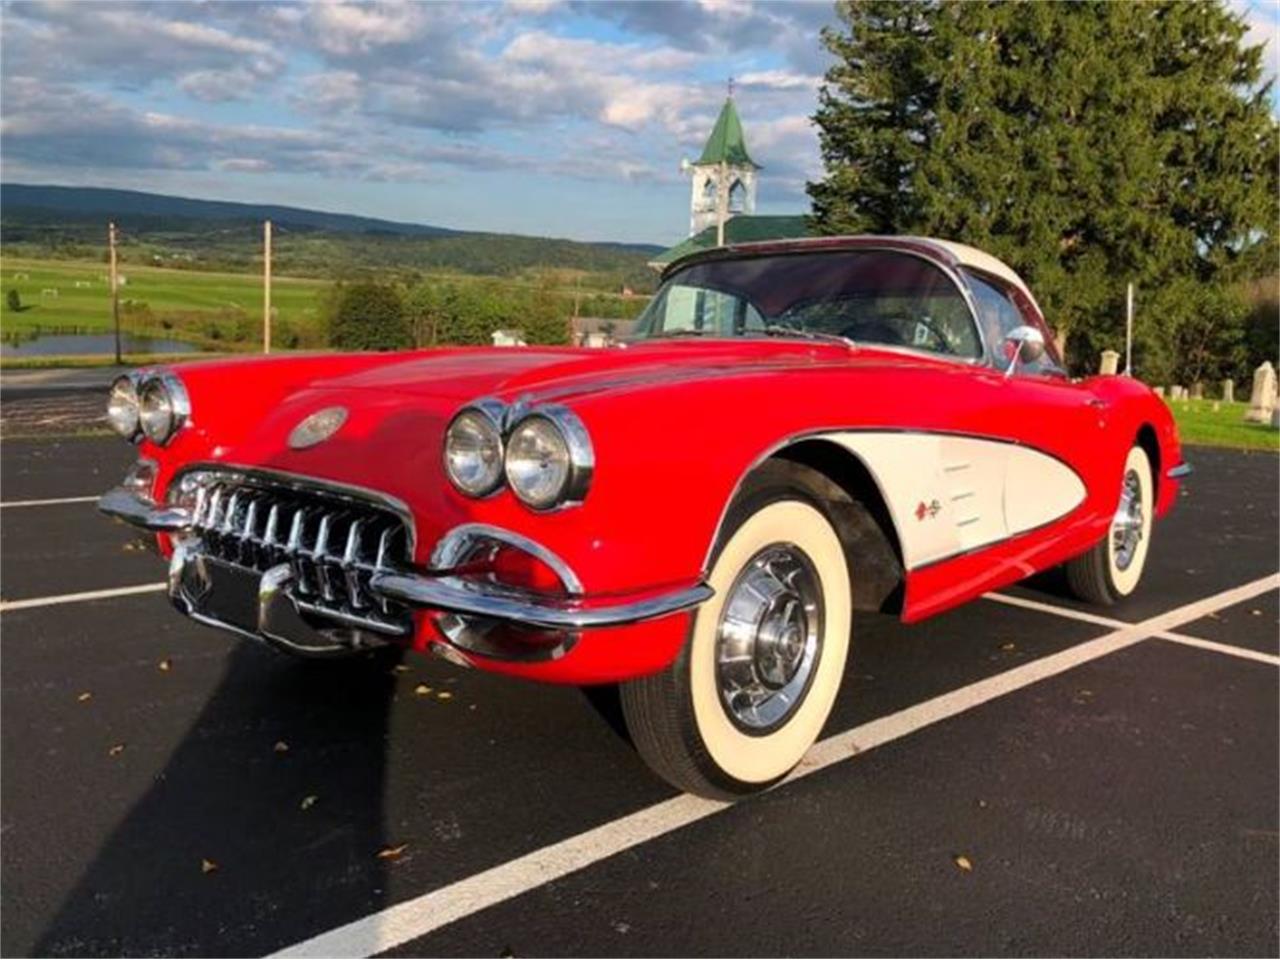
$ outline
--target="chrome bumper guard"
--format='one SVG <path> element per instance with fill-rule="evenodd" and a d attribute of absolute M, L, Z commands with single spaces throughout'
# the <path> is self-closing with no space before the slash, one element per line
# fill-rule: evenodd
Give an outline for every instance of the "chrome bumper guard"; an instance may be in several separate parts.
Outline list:
<path fill-rule="evenodd" d="M 98 510 L 107 515 L 152 532 L 178 532 L 191 526 L 192 516 L 190 511 L 184 508 L 158 506 L 127 487 L 115 487 L 100 497 L 97 502 Z"/>
<path fill-rule="evenodd" d="M 203 553 L 192 511 L 179 507 L 160 506 L 128 487 L 118 487 L 99 498 L 98 508 L 103 513 L 149 531 L 176 534 L 169 573 L 169 596 L 177 608 L 193 620 L 320 657 L 356 646 L 370 646 L 409 634 L 411 628 L 311 604 L 294 590 L 296 574 L 290 563 L 280 563 L 260 575 Z M 513 590 L 491 581 L 461 577 L 442 570 L 435 575 L 379 571 L 370 578 L 368 590 L 375 596 L 416 608 L 543 630 L 570 632 L 635 624 L 692 609 L 713 597 L 714 589 L 703 583 L 666 593 L 612 604 L 588 605 L 581 597 L 545 598 Z M 217 609 L 211 601 L 220 586 Z"/>
<path fill-rule="evenodd" d="M 1165 476 L 1170 479 L 1182 479 L 1193 474 L 1193 467 L 1188 462 L 1182 462 L 1168 469 Z"/>

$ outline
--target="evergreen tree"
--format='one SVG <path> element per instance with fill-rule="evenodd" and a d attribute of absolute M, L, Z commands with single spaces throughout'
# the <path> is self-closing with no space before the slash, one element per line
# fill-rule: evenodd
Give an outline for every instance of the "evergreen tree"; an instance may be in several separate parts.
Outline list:
<path fill-rule="evenodd" d="M 809 186 L 815 222 L 821 231 L 924 234 L 959 240 L 990 251 L 1011 264 L 1030 283 L 1077 369 L 1092 368 L 1101 349 L 1122 347 L 1125 284 L 1135 282 L 1139 306 L 1135 348 L 1139 373 L 1156 381 L 1244 374 L 1246 304 L 1241 281 L 1275 268 L 1276 198 L 1280 144 L 1263 73 L 1262 48 L 1245 46 L 1246 24 L 1221 2 L 1061 3 L 847 0 L 838 5 L 842 27 L 824 32 L 824 42 L 838 60 L 827 76 L 816 117 L 827 176 Z"/>

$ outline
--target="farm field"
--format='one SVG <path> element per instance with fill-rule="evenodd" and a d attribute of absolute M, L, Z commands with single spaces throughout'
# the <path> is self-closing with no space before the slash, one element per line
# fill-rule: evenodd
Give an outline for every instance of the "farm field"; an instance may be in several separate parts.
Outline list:
<path fill-rule="evenodd" d="M 121 267 L 122 325 L 128 330 L 208 340 L 209 324 L 239 319 L 256 325 L 261 318 L 262 296 L 260 277 L 251 274 L 211 273 L 127 264 Z M 2 334 L 8 339 L 32 331 L 73 328 L 78 334 L 108 331 L 111 327 L 111 310 L 106 265 L 102 262 L 46 260 L 5 256 L 0 271 L 0 286 L 3 290 Z M 319 296 L 328 285 L 320 280 L 273 277 L 272 300 L 278 322 L 287 328 L 306 330 L 318 320 Z M 8 303 L 9 290 L 17 290 L 22 309 L 14 311 Z"/>

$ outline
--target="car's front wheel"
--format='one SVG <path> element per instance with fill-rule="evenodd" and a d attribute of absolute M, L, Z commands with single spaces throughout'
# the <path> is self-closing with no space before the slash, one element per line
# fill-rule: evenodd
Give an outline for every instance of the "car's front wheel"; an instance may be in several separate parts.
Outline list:
<path fill-rule="evenodd" d="M 1149 547 L 1154 509 L 1154 477 L 1150 459 L 1144 448 L 1135 445 L 1128 454 L 1122 478 L 1119 501 L 1106 538 L 1088 552 L 1068 562 L 1065 566 L 1067 581 L 1073 593 L 1086 602 L 1104 606 L 1113 604 L 1133 593 L 1141 579 Z"/>
<path fill-rule="evenodd" d="M 716 594 L 697 611 L 689 640 L 677 661 L 667 671 L 621 685 L 621 705 L 628 730 L 638 751 L 657 773 L 684 791 L 719 799 L 733 799 L 767 788 L 789 773 L 816 739 L 830 711 L 842 679 L 850 635 L 851 601 L 850 578 L 843 547 L 821 502 L 801 485 L 787 490 L 765 487 L 729 513 L 736 526 L 722 543 L 708 579 Z"/>

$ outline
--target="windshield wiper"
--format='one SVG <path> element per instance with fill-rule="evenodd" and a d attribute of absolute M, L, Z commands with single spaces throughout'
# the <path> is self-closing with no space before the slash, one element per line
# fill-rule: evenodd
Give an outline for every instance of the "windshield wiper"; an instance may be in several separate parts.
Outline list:
<path fill-rule="evenodd" d="M 851 347 L 856 345 L 852 339 L 836 334 L 793 327 L 781 324 L 769 324 L 762 329 L 766 336 L 793 337 L 839 343 Z"/>
<path fill-rule="evenodd" d="M 666 331 L 661 331 L 655 334 L 648 335 L 643 339 L 659 339 L 683 337 L 692 337 L 712 335 L 716 332 L 706 329 L 684 328 Z"/>

